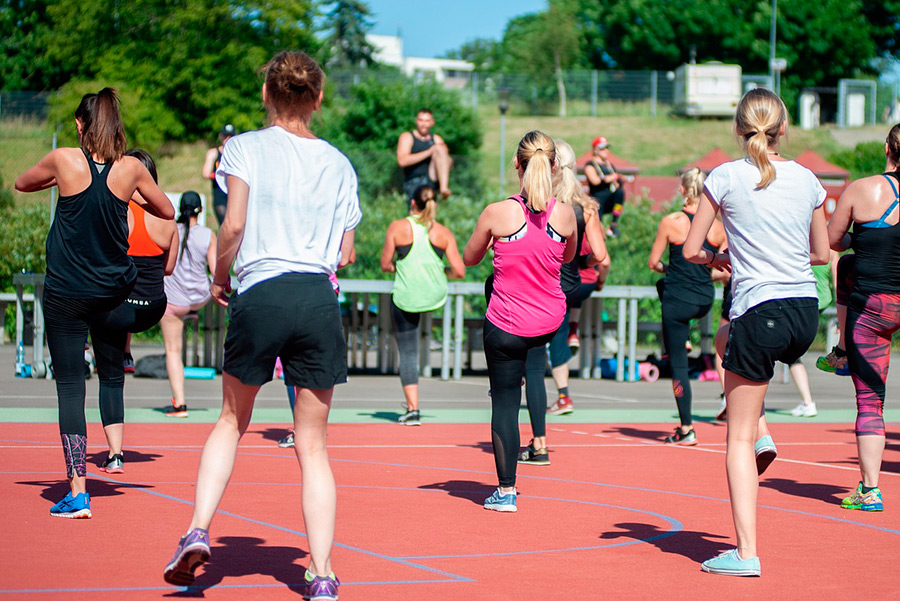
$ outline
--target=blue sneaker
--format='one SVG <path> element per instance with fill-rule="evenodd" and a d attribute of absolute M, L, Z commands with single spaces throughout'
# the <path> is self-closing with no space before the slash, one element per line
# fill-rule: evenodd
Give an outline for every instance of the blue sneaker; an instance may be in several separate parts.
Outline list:
<path fill-rule="evenodd" d="M 702 571 L 715 574 L 737 576 L 761 576 L 760 562 L 758 557 L 746 559 L 742 559 L 738 553 L 737 549 L 732 549 L 702 563 L 701 566 Z"/>
<path fill-rule="evenodd" d="M 485 509 L 503 512 L 517 512 L 516 500 L 517 498 L 516 492 L 503 494 L 498 487 L 489 498 L 485 499 L 484 506 Z"/>
<path fill-rule="evenodd" d="M 90 497 L 88 493 L 80 493 L 73 497 L 70 491 L 64 498 L 53 506 L 50 510 L 51 516 L 73 519 L 88 519 L 92 517 L 90 506 Z"/>
<path fill-rule="evenodd" d="M 328 577 L 316 576 L 307 570 L 305 573 L 306 592 L 303 594 L 303 598 L 312 601 L 336 601 L 338 598 L 338 588 L 341 584 L 333 572 Z"/>
<path fill-rule="evenodd" d="M 197 567 L 208 561 L 210 556 L 209 535 L 207 530 L 197 528 L 192 530 L 181 538 L 172 559 L 164 569 L 164 578 L 166 582 L 179 586 L 189 586 L 193 584 L 195 579 L 194 573 Z"/>
<path fill-rule="evenodd" d="M 767 434 L 755 442 L 755 451 L 758 475 L 762 475 L 777 456 L 777 449 L 771 436 Z"/>

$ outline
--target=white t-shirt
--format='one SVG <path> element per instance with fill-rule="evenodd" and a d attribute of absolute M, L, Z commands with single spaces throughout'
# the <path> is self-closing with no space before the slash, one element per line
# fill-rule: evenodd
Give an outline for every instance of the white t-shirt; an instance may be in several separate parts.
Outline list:
<path fill-rule="evenodd" d="M 733 299 L 729 319 L 735 319 L 756 305 L 771 300 L 793 298 L 817 298 L 815 278 L 810 267 L 810 225 L 813 211 L 822 205 L 826 196 L 825 190 L 811 171 L 792 161 L 772 161 L 776 171 L 776 179 L 765 189 L 755 189 L 761 177 L 757 167 L 746 158 L 723 164 L 712 171 L 704 182 L 712 201 L 720 207 L 727 236 L 732 268 L 732 285 Z"/>
<path fill-rule="evenodd" d="M 226 175 L 236 176 L 249 185 L 249 191 L 246 224 L 242 241 L 233 267 L 239 281 L 238 294 L 258 283 L 288 273 L 335 273 L 340 260 L 340 246 L 344 232 L 356 229 L 362 217 L 359 204 L 356 174 L 350 162 L 341 152 L 324 140 L 301 138 L 276 125 L 230 138 L 225 145 L 216 176 L 217 183 L 227 193 Z"/>

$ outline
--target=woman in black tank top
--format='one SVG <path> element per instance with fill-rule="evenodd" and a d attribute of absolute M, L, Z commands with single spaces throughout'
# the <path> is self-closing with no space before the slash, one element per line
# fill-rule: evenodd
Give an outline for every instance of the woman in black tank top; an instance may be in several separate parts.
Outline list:
<path fill-rule="evenodd" d="M 688 370 L 688 357 L 686 347 L 689 338 L 690 322 L 707 314 L 711 307 L 714 297 L 713 279 L 709 267 L 688 262 L 683 258 L 682 248 L 698 205 L 698 201 L 703 189 L 704 173 L 695 168 L 683 173 L 679 190 L 685 199 L 683 210 L 666 216 L 661 221 L 648 261 L 649 269 L 667 275 L 657 283 L 662 309 L 662 333 L 672 370 L 672 385 L 680 420 L 680 426 L 676 428 L 674 434 L 665 438 L 665 442 L 686 445 L 694 445 L 698 442 L 692 426 L 692 393 Z M 725 231 L 720 222 L 715 221 L 704 245 L 710 250 L 726 246 Z M 667 246 L 669 251 L 669 264 L 660 261 Z"/>
<path fill-rule="evenodd" d="M 74 115 L 82 148 L 59 148 L 48 154 L 16 180 L 16 190 L 27 192 L 42 190 L 57 184 L 60 195 L 55 217 L 47 239 L 47 273 L 44 292 L 44 315 L 48 345 L 57 386 L 61 439 L 71 492 L 50 510 L 53 516 L 72 518 L 90 518 L 91 513 L 85 478 L 86 426 L 84 412 L 85 393 L 83 352 L 89 329 L 99 316 L 117 307 L 127 298 L 136 281 L 136 270 L 128 255 L 127 201 L 138 191 L 145 202 L 147 210 L 164 219 L 173 219 L 175 210 L 138 159 L 124 156 L 126 141 L 114 89 L 105 88 L 97 94 L 85 94 Z M 123 370 L 123 350 L 106 344 L 92 334 L 101 381 L 119 378 Z"/>
<path fill-rule="evenodd" d="M 861 479 L 853 493 L 842 500 L 842 508 L 869 511 L 883 511 L 883 500 L 878 484 L 885 446 L 886 434 L 883 412 L 886 395 L 886 375 L 889 370 L 891 344 L 894 333 L 900 330 L 900 197 L 900 123 L 891 128 L 885 144 L 886 165 L 885 173 L 853 181 L 840 198 L 828 227 L 829 241 L 833 250 L 842 251 L 852 247 L 855 253 L 855 272 L 848 304 L 844 336 L 850 374 L 854 385 L 858 410 L 855 429 Z M 853 234 L 848 233 L 852 224 Z"/>

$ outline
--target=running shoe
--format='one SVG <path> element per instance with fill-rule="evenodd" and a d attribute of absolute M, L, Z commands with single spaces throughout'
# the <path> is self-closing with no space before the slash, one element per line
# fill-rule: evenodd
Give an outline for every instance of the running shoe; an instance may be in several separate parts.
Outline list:
<path fill-rule="evenodd" d="M 847 509 L 867 511 L 883 511 L 883 501 L 880 489 L 876 487 L 872 489 L 867 493 L 863 493 L 863 483 L 860 481 L 855 491 L 849 496 L 843 499 L 841 503 L 842 508 Z"/>
<path fill-rule="evenodd" d="M 727 405 L 724 393 L 721 393 L 721 403 L 715 418 L 718 421 L 727 421 Z"/>
<path fill-rule="evenodd" d="M 682 445 L 685 446 L 693 446 L 698 443 L 696 435 L 693 429 L 684 434 L 680 427 L 676 427 L 673 435 L 667 436 L 664 440 L 665 443 Z"/>
<path fill-rule="evenodd" d="M 791 410 L 791 415 L 795 417 L 813 417 L 817 416 L 817 408 L 814 402 L 808 405 L 804 405 L 803 403 L 798 404 L 795 408 Z"/>
<path fill-rule="evenodd" d="M 341 584 L 333 572 L 328 576 L 316 576 L 307 570 L 304 577 L 307 591 L 303 594 L 303 598 L 312 601 L 336 601 L 338 598 L 338 588 Z"/>
<path fill-rule="evenodd" d="M 613 222 L 610 225 L 606 233 L 609 238 L 618 238 L 620 234 L 619 228 L 617 223 Z"/>
<path fill-rule="evenodd" d="M 777 449 L 771 436 L 767 434 L 755 442 L 755 452 L 758 475 L 762 475 L 777 456 Z"/>
<path fill-rule="evenodd" d="M 136 369 L 135 365 L 135 361 L 130 353 L 125 353 L 123 362 L 124 366 L 124 373 L 135 373 Z"/>
<path fill-rule="evenodd" d="M 174 417 L 183 418 L 188 417 L 188 408 L 186 404 L 178 405 L 177 406 L 173 404 L 165 410 L 165 417 Z"/>
<path fill-rule="evenodd" d="M 547 412 L 554 415 L 563 415 L 572 413 L 574 410 L 574 404 L 571 398 L 567 395 L 563 395 L 561 394 L 555 404 L 548 408 Z"/>
<path fill-rule="evenodd" d="M 295 448 L 295 439 L 294 441 L 295 434 L 293 430 L 290 430 L 288 434 L 283 438 L 278 441 L 278 446 L 282 448 Z"/>
<path fill-rule="evenodd" d="M 850 376 L 847 356 L 839 357 L 836 353 L 837 347 L 833 347 L 831 352 L 824 356 L 818 358 L 816 362 L 816 367 L 821 370 L 841 376 Z"/>
<path fill-rule="evenodd" d="M 544 466 L 546 465 L 550 465 L 549 452 L 546 447 L 536 449 L 534 445 L 534 440 L 532 440 L 518 456 L 518 463 Z"/>
<path fill-rule="evenodd" d="M 402 425 L 411 426 L 421 426 L 420 415 L 419 410 L 409 410 L 403 415 L 398 418 L 398 423 Z"/>
<path fill-rule="evenodd" d="M 580 340 L 577 334 L 577 330 L 569 334 L 567 341 L 570 351 L 574 357 L 580 349 Z"/>
<path fill-rule="evenodd" d="M 746 559 L 741 558 L 736 549 L 732 549 L 702 563 L 701 566 L 702 571 L 715 574 L 735 576 L 761 576 L 761 569 L 758 557 Z"/>
<path fill-rule="evenodd" d="M 191 586 L 195 579 L 194 573 L 197 568 L 208 560 L 210 556 L 209 537 L 208 530 L 197 528 L 189 532 L 181 538 L 172 559 L 164 569 L 164 578 L 166 582 L 179 586 Z"/>
<path fill-rule="evenodd" d="M 50 510 L 51 516 L 73 519 L 90 519 L 92 515 L 90 508 L 90 497 L 88 493 L 80 493 L 74 496 L 69 491 L 64 498 L 53 506 Z"/>
<path fill-rule="evenodd" d="M 484 508 L 490 510 L 501 512 L 517 512 L 517 496 L 515 492 L 503 494 L 498 487 L 489 498 L 484 500 Z"/>
<path fill-rule="evenodd" d="M 103 472 L 110 473 L 124 473 L 124 467 L 123 454 L 120 453 L 109 456 L 102 462 L 98 469 Z"/>

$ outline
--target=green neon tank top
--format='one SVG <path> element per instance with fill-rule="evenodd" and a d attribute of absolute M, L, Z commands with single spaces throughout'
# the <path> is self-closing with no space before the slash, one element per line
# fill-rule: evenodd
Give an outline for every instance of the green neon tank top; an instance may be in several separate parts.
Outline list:
<path fill-rule="evenodd" d="M 427 228 L 410 216 L 407 219 L 413 230 L 413 243 L 408 255 L 396 262 L 396 276 L 392 292 L 393 300 L 397 307 L 405 311 L 417 313 L 431 311 L 443 306 L 446 301 L 448 288 L 443 262 L 433 250 L 429 240 Z"/>

